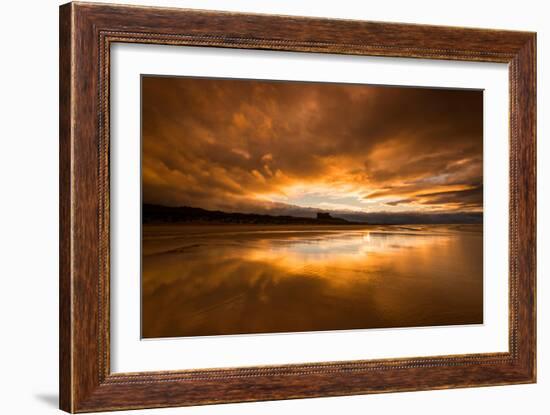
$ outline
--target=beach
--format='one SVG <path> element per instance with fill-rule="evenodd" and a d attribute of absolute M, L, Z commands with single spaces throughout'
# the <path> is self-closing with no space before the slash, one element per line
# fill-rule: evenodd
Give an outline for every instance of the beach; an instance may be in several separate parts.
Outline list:
<path fill-rule="evenodd" d="M 142 226 L 142 338 L 320 331 L 467 324 L 481 324 L 483 320 L 483 225 L 315 225 L 215 225 L 164 224 Z"/>

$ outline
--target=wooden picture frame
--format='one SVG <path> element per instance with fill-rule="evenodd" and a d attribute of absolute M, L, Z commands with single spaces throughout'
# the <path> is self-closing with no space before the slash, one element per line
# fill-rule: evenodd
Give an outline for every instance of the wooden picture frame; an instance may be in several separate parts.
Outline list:
<path fill-rule="evenodd" d="M 527 383 L 536 382 L 535 278 L 536 266 L 536 160 L 536 33 L 280 16 L 241 14 L 162 8 L 79 3 L 70 3 L 60 7 L 60 408 L 69 412 L 83 412 L 328 396 Z M 109 78 L 110 46 L 117 42 L 274 50 L 340 54 L 507 63 L 509 67 L 510 133 L 509 352 L 413 358 L 295 364 L 276 366 L 135 373 L 110 373 L 109 274 Z"/>

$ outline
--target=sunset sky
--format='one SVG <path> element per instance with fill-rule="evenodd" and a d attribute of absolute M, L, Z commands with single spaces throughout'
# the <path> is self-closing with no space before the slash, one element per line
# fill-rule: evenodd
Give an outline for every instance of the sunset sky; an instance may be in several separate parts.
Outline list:
<path fill-rule="evenodd" d="M 483 201 L 482 166 L 483 136 L 483 91 L 392 87 L 341 84 L 186 78 L 144 76 L 142 80 L 142 170 L 143 202 L 172 206 L 189 206 L 222 211 L 307 215 L 319 210 L 342 212 L 481 212 Z"/>

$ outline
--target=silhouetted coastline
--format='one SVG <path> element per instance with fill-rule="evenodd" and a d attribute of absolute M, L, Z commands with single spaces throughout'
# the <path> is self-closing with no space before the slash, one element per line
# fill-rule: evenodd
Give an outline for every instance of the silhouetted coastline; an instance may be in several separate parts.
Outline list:
<path fill-rule="evenodd" d="M 280 225 L 356 225 L 364 224 L 381 225 L 416 224 L 478 224 L 483 222 L 482 212 L 434 213 L 417 213 L 413 212 L 391 213 L 355 213 L 351 212 L 347 213 L 318 212 L 316 217 L 303 217 L 284 215 L 276 215 L 214 211 L 188 206 L 174 207 L 150 204 L 143 204 L 142 215 L 142 223 L 147 224 L 178 223 L 213 224 L 247 224 Z"/>

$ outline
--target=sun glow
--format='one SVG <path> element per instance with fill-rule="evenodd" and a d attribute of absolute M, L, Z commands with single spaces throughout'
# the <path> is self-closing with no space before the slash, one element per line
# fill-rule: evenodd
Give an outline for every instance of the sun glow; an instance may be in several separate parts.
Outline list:
<path fill-rule="evenodd" d="M 308 209 L 337 212 L 481 212 L 483 195 L 482 178 L 482 92 L 420 88 L 396 88 L 361 85 L 181 78 L 145 77 L 143 83 L 143 198 L 145 203 L 174 206 L 188 206 L 214 210 L 268 213 L 276 206 L 279 213 L 308 214 Z"/>

